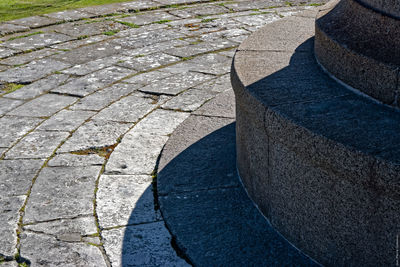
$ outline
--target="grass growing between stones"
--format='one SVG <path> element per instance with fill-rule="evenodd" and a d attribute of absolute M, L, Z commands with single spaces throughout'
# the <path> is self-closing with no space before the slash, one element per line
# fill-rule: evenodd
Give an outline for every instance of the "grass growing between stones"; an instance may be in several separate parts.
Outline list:
<path fill-rule="evenodd" d="M 0 95 L 5 95 L 13 92 L 19 89 L 25 85 L 12 83 L 8 83 L 2 86 L 0 84 Z"/>
<path fill-rule="evenodd" d="M 64 10 L 80 8 L 90 6 L 101 5 L 120 2 L 126 2 L 126 0 L 0 0 L 0 22 L 10 20 L 26 17 L 60 11 Z"/>

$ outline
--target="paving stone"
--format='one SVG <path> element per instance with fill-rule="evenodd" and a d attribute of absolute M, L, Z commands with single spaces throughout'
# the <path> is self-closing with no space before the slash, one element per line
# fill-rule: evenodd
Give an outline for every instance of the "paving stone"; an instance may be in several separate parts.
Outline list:
<path fill-rule="evenodd" d="M 122 24 L 111 21 L 101 21 L 97 22 L 88 20 L 90 21 L 78 22 L 80 23 L 61 24 L 54 27 L 53 28 L 56 32 L 65 34 L 71 36 L 76 37 L 97 35 L 102 34 L 109 31 L 117 31 L 122 30 L 128 28 L 128 27 Z"/>
<path fill-rule="evenodd" d="M 131 122 L 133 123 L 144 117 L 144 116 L 158 106 L 158 102 L 148 97 L 144 94 L 140 93 L 136 93 L 126 97 L 114 103 L 108 107 L 104 109 L 92 118 L 94 120 L 112 121 L 125 122 Z"/>
<path fill-rule="evenodd" d="M 91 215 L 93 212 L 93 200 L 95 185 L 98 176 L 102 166 L 86 166 L 84 167 L 57 167 L 45 168 L 41 171 L 32 188 L 31 193 L 26 206 L 23 221 L 25 223 L 38 222 L 59 219 L 74 218 L 79 215 Z"/>
<path fill-rule="evenodd" d="M 63 85 L 51 90 L 53 92 L 57 93 L 74 95 L 83 97 L 98 90 L 99 89 L 107 86 L 131 74 L 135 74 L 135 71 L 120 67 L 112 66 L 107 68 L 100 70 L 79 78 L 71 80 Z"/>
<path fill-rule="evenodd" d="M 23 26 L 7 23 L 3 23 L 1 24 L 0 25 L 0 35 L 5 35 L 18 32 L 25 31 L 27 31 L 31 28 L 24 26 Z"/>
<path fill-rule="evenodd" d="M 7 71 L 0 72 L 0 81 L 4 81 L 14 83 L 28 83 L 42 78 L 56 71 L 61 70 L 70 66 L 69 64 L 47 58 L 48 59 L 41 59 L 37 61 L 33 61 L 23 66 L 6 70 Z"/>
<path fill-rule="evenodd" d="M 205 6 L 201 6 L 190 8 L 189 8 L 185 11 L 187 11 L 194 14 L 198 16 L 203 16 L 207 15 L 224 13 L 228 12 L 228 9 L 224 8 L 226 7 L 216 5 L 203 5 Z"/>
<path fill-rule="evenodd" d="M 184 9 L 173 9 L 169 11 L 167 11 L 171 14 L 180 18 L 186 19 L 195 17 L 196 16 L 192 13 L 191 13 Z"/>
<path fill-rule="evenodd" d="M 130 28 L 126 30 L 121 31 L 115 34 L 113 37 L 117 37 L 118 38 L 123 37 L 127 37 L 135 35 L 144 33 L 146 32 L 155 31 L 168 28 L 169 26 L 166 24 L 161 24 L 155 23 L 157 24 L 152 24 L 144 25 L 138 28 Z"/>
<path fill-rule="evenodd" d="M 162 79 L 172 75 L 171 73 L 162 72 L 158 71 L 152 71 L 150 72 L 142 73 L 134 76 L 131 78 L 124 80 L 124 82 L 137 85 L 149 85 L 150 83 L 155 82 Z"/>
<path fill-rule="evenodd" d="M 63 110 L 58 113 L 47 120 L 36 129 L 38 130 L 42 130 L 65 131 L 71 131 L 75 129 L 89 118 L 95 114 L 95 112 L 90 111 L 68 110 Z"/>
<path fill-rule="evenodd" d="M 60 148 L 57 152 L 67 152 L 85 150 L 91 148 L 100 148 L 109 146 L 114 145 L 119 137 L 127 131 L 131 125 L 124 123 L 111 122 L 103 121 L 89 121 L 82 126 L 77 129 L 73 134 Z"/>
<path fill-rule="evenodd" d="M 167 136 L 150 135 L 133 132 L 125 135 L 120 144 L 119 144 L 111 155 L 106 166 L 105 173 L 108 174 L 143 174 L 150 175 L 156 166 L 157 159 L 162 149 L 168 138 Z"/>
<path fill-rule="evenodd" d="M 24 101 L 11 99 L 4 98 L 0 98 L 0 115 L 2 115 L 8 112 L 18 106 L 24 103 Z"/>
<path fill-rule="evenodd" d="M 254 26 L 259 27 L 264 25 L 267 23 L 271 23 L 281 18 L 276 14 L 271 12 L 272 13 L 258 15 L 248 16 L 242 16 L 234 18 L 235 20 L 248 25 L 250 26 Z"/>
<path fill-rule="evenodd" d="M 274 7 L 280 4 L 273 1 L 256 0 L 254 1 L 244 1 L 233 3 L 228 3 L 224 4 L 224 6 L 234 11 L 240 11 L 257 9 L 261 9 L 270 7 Z M 280 5 L 285 5 L 285 3 L 281 3 Z"/>
<path fill-rule="evenodd" d="M 136 34 L 132 34 L 126 37 L 112 40 L 114 44 L 131 48 L 138 48 L 150 45 L 157 43 L 171 40 L 180 38 L 185 36 L 181 33 L 175 30 L 169 29 L 157 29 L 159 30 L 147 31 L 141 32 Z"/>
<path fill-rule="evenodd" d="M 1 47 L 0 45 L 0 58 L 4 58 L 9 57 L 17 53 L 19 52 L 16 50 L 5 47 Z M 3 64 L 3 61 L 0 62 Z"/>
<path fill-rule="evenodd" d="M 166 5 L 179 4 L 183 4 L 196 2 L 196 1 L 190 0 L 155 0 L 156 2 Z M 198 1 L 198 2 L 202 2 L 200 1 Z"/>
<path fill-rule="evenodd" d="M 206 90 L 208 91 L 220 93 L 232 88 L 230 80 L 230 75 L 228 74 L 226 74 L 210 81 L 204 83 L 194 87 L 197 89 Z"/>
<path fill-rule="evenodd" d="M 117 13 L 122 11 L 125 9 L 118 3 L 114 3 L 116 4 L 101 5 L 85 7 L 77 10 L 83 12 L 92 14 L 98 16 L 102 16 L 104 15 Z"/>
<path fill-rule="evenodd" d="M 159 135 L 168 136 L 173 133 L 173 132 L 185 119 L 189 117 L 190 113 L 171 111 L 159 109 L 153 112 L 147 116 L 137 124 L 129 134 L 137 133 L 141 133 L 151 135 Z"/>
<path fill-rule="evenodd" d="M 7 94 L 7 98 L 8 97 L 15 99 L 29 100 L 49 91 L 54 88 L 65 82 L 68 78 L 69 77 L 68 75 L 60 74 L 54 74 L 42 79 L 41 79 L 37 81 L 23 87 L 11 93 Z"/>
<path fill-rule="evenodd" d="M 246 36 L 250 35 L 250 32 L 243 29 L 237 28 L 238 29 L 234 28 L 236 29 L 231 29 L 214 32 L 209 33 L 201 35 L 199 38 L 203 41 L 212 41 L 223 38 L 230 38 L 240 36 Z"/>
<path fill-rule="evenodd" d="M 82 76 L 101 69 L 112 66 L 113 65 L 120 61 L 124 57 L 118 56 L 111 56 L 109 57 L 103 58 L 91 61 L 83 64 L 75 65 L 72 67 L 68 69 L 63 70 L 62 73 L 76 75 Z"/>
<path fill-rule="evenodd" d="M 84 217 L 80 217 L 71 219 L 63 219 L 52 221 L 26 225 L 22 228 L 25 230 L 28 230 L 57 236 L 58 237 L 64 236 L 70 234 L 78 234 L 79 236 L 83 236 L 97 234 L 97 229 L 94 217 L 92 216 L 88 216 Z"/>
<path fill-rule="evenodd" d="M 2 263 L 1 266 L 4 267 L 19 267 L 19 264 L 15 261 L 6 261 Z"/>
<path fill-rule="evenodd" d="M 11 257 L 16 253 L 17 237 L 16 233 L 18 226 L 19 216 L 19 211 L 23 204 L 25 200 L 25 196 L 13 197 L 3 197 L 3 195 L 0 199 L 0 214 L 1 212 L 0 221 L 0 255 Z"/>
<path fill-rule="evenodd" d="M 71 21 L 78 20 L 80 19 L 93 17 L 94 16 L 90 14 L 83 11 L 71 10 L 65 10 L 67 11 L 63 11 L 47 14 L 43 15 L 43 16 L 55 19 L 59 21 Z"/>
<path fill-rule="evenodd" d="M 138 1 L 134 1 L 123 3 L 120 4 L 129 11 L 139 10 L 151 8 L 155 8 L 161 6 L 155 1 L 145 0 L 142 0 Z"/>
<path fill-rule="evenodd" d="M 57 154 L 48 162 L 47 166 L 52 167 L 75 167 L 86 166 L 97 165 L 99 166 L 103 164 L 105 159 L 102 157 L 96 154 L 79 155 L 77 154 L 64 153 L 62 154 Z"/>
<path fill-rule="evenodd" d="M 112 266 L 189 266 L 184 260 L 178 257 L 170 245 L 171 241 L 171 238 L 168 231 L 165 227 L 163 222 L 152 223 L 103 231 L 104 245 L 107 255 L 109 255 Z"/>
<path fill-rule="evenodd" d="M 81 99 L 81 100 L 71 107 L 71 109 L 82 110 L 93 110 L 98 111 L 104 108 L 122 97 L 134 92 L 138 88 L 142 86 L 139 84 L 132 84 L 118 83 L 103 89 Z"/>
<path fill-rule="evenodd" d="M 78 99 L 74 97 L 60 95 L 50 94 L 46 94 L 39 97 L 24 104 L 19 107 L 8 113 L 10 115 L 24 116 L 33 117 L 45 117 L 50 116 L 62 109 L 70 105 Z"/>
<path fill-rule="evenodd" d="M 2 156 L 2 154 L 9 148 L 4 147 L 0 147 L 0 156 Z"/>
<path fill-rule="evenodd" d="M 180 60 L 180 58 L 173 56 L 168 55 L 164 53 L 156 53 L 145 56 L 127 57 L 125 57 L 117 65 L 122 67 L 131 68 L 140 71 L 147 71 L 161 66 L 170 64 L 176 62 Z"/>
<path fill-rule="evenodd" d="M 10 150 L 6 154 L 6 159 L 18 159 L 41 158 L 45 158 L 49 157 L 61 142 L 67 138 L 69 134 L 66 132 L 51 132 L 39 131 L 35 131 L 30 133 L 25 137 Z"/>
<path fill-rule="evenodd" d="M 228 90 L 224 92 L 219 94 L 218 96 L 206 103 L 200 108 L 194 112 L 194 114 L 208 116 L 214 116 L 230 118 L 235 118 L 235 96 L 233 90 Z"/>
<path fill-rule="evenodd" d="M 5 197 L 19 196 L 27 194 L 30 187 L 33 179 L 43 165 L 44 160 L 0 160 L 0 196 Z"/>
<path fill-rule="evenodd" d="M 20 138 L 34 128 L 43 121 L 43 119 L 35 118 L 31 118 L 11 116 L 4 116 L 0 118 L 0 147 L 9 147 L 13 144 Z"/>
<path fill-rule="evenodd" d="M 73 38 L 70 37 L 66 35 L 57 33 L 38 33 L 40 34 L 36 34 L 26 37 L 19 38 L 9 41 L 5 42 L 2 44 L 3 46 L 15 49 L 19 49 L 24 51 L 36 49 L 72 40 Z"/>
<path fill-rule="evenodd" d="M 177 39 L 176 40 L 172 40 L 153 44 L 151 46 L 147 46 L 135 49 L 131 49 L 123 51 L 123 54 L 129 56 L 141 56 L 163 51 L 171 48 L 189 45 L 189 43 L 185 41 Z"/>
<path fill-rule="evenodd" d="M 58 20 L 49 18 L 41 16 L 30 16 L 32 17 L 28 17 L 14 20 L 8 21 L 8 23 L 16 24 L 17 25 L 24 26 L 34 29 L 32 28 L 37 28 L 54 24 L 60 21 Z"/>
<path fill-rule="evenodd" d="M 130 23 L 133 23 L 137 25 L 143 25 L 165 20 L 173 20 L 177 19 L 177 17 L 166 12 L 160 11 L 156 11 L 158 12 L 148 12 L 140 14 L 135 14 L 131 16 L 119 19 L 116 20 L 119 21 L 126 22 Z"/>
<path fill-rule="evenodd" d="M 65 61 L 75 65 L 78 64 L 82 64 L 87 62 L 114 55 L 120 53 L 122 48 L 120 45 L 107 42 L 103 42 L 99 43 L 95 43 L 80 47 L 59 55 L 52 56 L 53 59 Z M 83 44 L 85 43 L 85 40 L 81 40 Z"/>
<path fill-rule="evenodd" d="M 98 36 L 92 36 L 84 39 L 71 41 L 65 43 L 53 45 L 49 46 L 52 48 L 54 48 L 62 50 L 69 50 L 77 48 L 81 46 L 92 44 L 106 40 L 112 38 L 112 36 L 100 35 L 96 35 Z"/>
<path fill-rule="evenodd" d="M 173 98 L 164 104 L 163 103 L 162 108 L 169 109 L 185 111 L 193 111 L 200 107 L 203 103 L 212 98 L 216 95 L 212 93 L 213 92 L 194 89 L 190 89 Z"/>
<path fill-rule="evenodd" d="M 101 175 L 99 183 L 99 189 L 97 193 L 96 212 L 99 219 L 100 228 L 106 228 L 125 225 L 146 223 L 156 221 L 160 216 L 154 209 L 154 197 L 152 189 L 152 177 L 149 175 Z"/>
<path fill-rule="evenodd" d="M 25 237 L 21 240 L 21 246 L 20 251 L 21 257 L 28 259 L 31 263 L 32 266 L 92 266 L 96 267 L 107 266 L 104 260 L 102 253 L 98 247 L 83 243 L 76 243 L 59 241 L 55 237 L 27 232 Z"/>
<path fill-rule="evenodd" d="M 29 52 L 31 53 L 26 53 L 9 58 L 0 61 L 1 64 L 12 66 L 18 65 L 25 64 L 31 61 L 40 59 L 54 54 L 59 53 L 60 52 L 54 49 L 46 48 L 37 51 Z"/>
<path fill-rule="evenodd" d="M 144 87 L 139 89 L 140 91 L 159 94 L 176 95 L 183 91 L 199 84 L 208 80 L 212 78 L 212 76 L 204 74 L 198 73 L 185 73 L 183 74 L 179 74 L 165 78 L 161 80 L 156 81 Z"/>
<path fill-rule="evenodd" d="M 237 44 L 225 39 L 217 39 L 219 40 L 215 40 L 211 43 L 212 42 L 203 42 L 188 46 L 169 49 L 164 52 L 168 54 L 185 58 L 191 57 L 199 54 L 206 53 L 223 49 L 235 47 L 237 46 Z"/>

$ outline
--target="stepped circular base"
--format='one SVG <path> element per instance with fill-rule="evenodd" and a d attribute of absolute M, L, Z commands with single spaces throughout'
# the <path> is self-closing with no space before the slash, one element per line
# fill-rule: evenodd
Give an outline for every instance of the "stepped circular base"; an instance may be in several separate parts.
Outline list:
<path fill-rule="evenodd" d="M 242 181 L 252 199 L 276 229 L 294 245 L 320 263 L 329 266 L 394 266 L 396 262 L 396 244 L 400 227 L 400 112 L 354 92 L 336 82 L 322 70 L 316 61 L 314 53 L 314 24 L 317 11 L 307 12 L 266 26 L 245 40 L 236 53 L 232 67 L 231 79 L 236 98 L 237 164 Z M 319 8 L 326 13 L 329 6 Z"/>
<path fill-rule="evenodd" d="M 316 21 L 315 38 L 315 50 L 316 56 L 321 64 L 333 75 L 345 83 L 386 104 L 398 106 L 400 51 L 398 45 L 400 42 L 400 20 L 383 14 L 373 9 L 367 7 L 354 0 L 342 0 L 329 12 L 324 11 L 319 14 Z"/>

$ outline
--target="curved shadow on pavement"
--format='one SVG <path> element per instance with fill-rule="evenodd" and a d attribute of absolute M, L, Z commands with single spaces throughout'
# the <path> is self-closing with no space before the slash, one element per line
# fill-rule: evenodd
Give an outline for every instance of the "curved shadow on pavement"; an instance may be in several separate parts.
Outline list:
<path fill-rule="evenodd" d="M 288 244 L 270 225 L 255 207 L 240 184 L 236 170 L 235 124 L 232 123 L 213 132 L 191 145 L 168 163 L 158 174 L 158 193 L 161 210 L 166 224 L 179 250 L 196 266 L 246 266 L 250 265 L 261 266 L 279 266 L 296 263 L 296 265 L 312 265 L 311 261 L 297 250 Z M 131 232 L 125 232 L 122 255 L 126 255 L 128 251 L 132 246 Z M 122 256 L 123 266 L 129 266 L 132 258 Z M 132 212 L 131 217 L 136 216 L 136 209 Z"/>

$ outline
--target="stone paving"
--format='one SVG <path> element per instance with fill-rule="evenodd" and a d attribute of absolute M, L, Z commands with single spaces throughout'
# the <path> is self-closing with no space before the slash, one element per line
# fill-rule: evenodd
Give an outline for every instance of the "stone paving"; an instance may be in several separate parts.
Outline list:
<path fill-rule="evenodd" d="M 300 4 L 277 1 L 243 1 L 147 0 L 91 7 L 10 21 L 0 24 L 0 199 L 0 263 L 4 266 L 121 266 L 123 261 L 135 266 L 187 266 L 186 261 L 178 256 L 171 243 L 171 237 L 163 222 L 152 187 L 155 181 L 159 156 L 170 135 L 192 113 L 198 116 L 225 117 L 225 111 L 219 107 L 200 108 L 214 97 L 219 97 L 222 104 L 232 98 L 229 71 L 235 48 L 250 34 L 263 25 L 311 7 L 319 1 Z"/>

